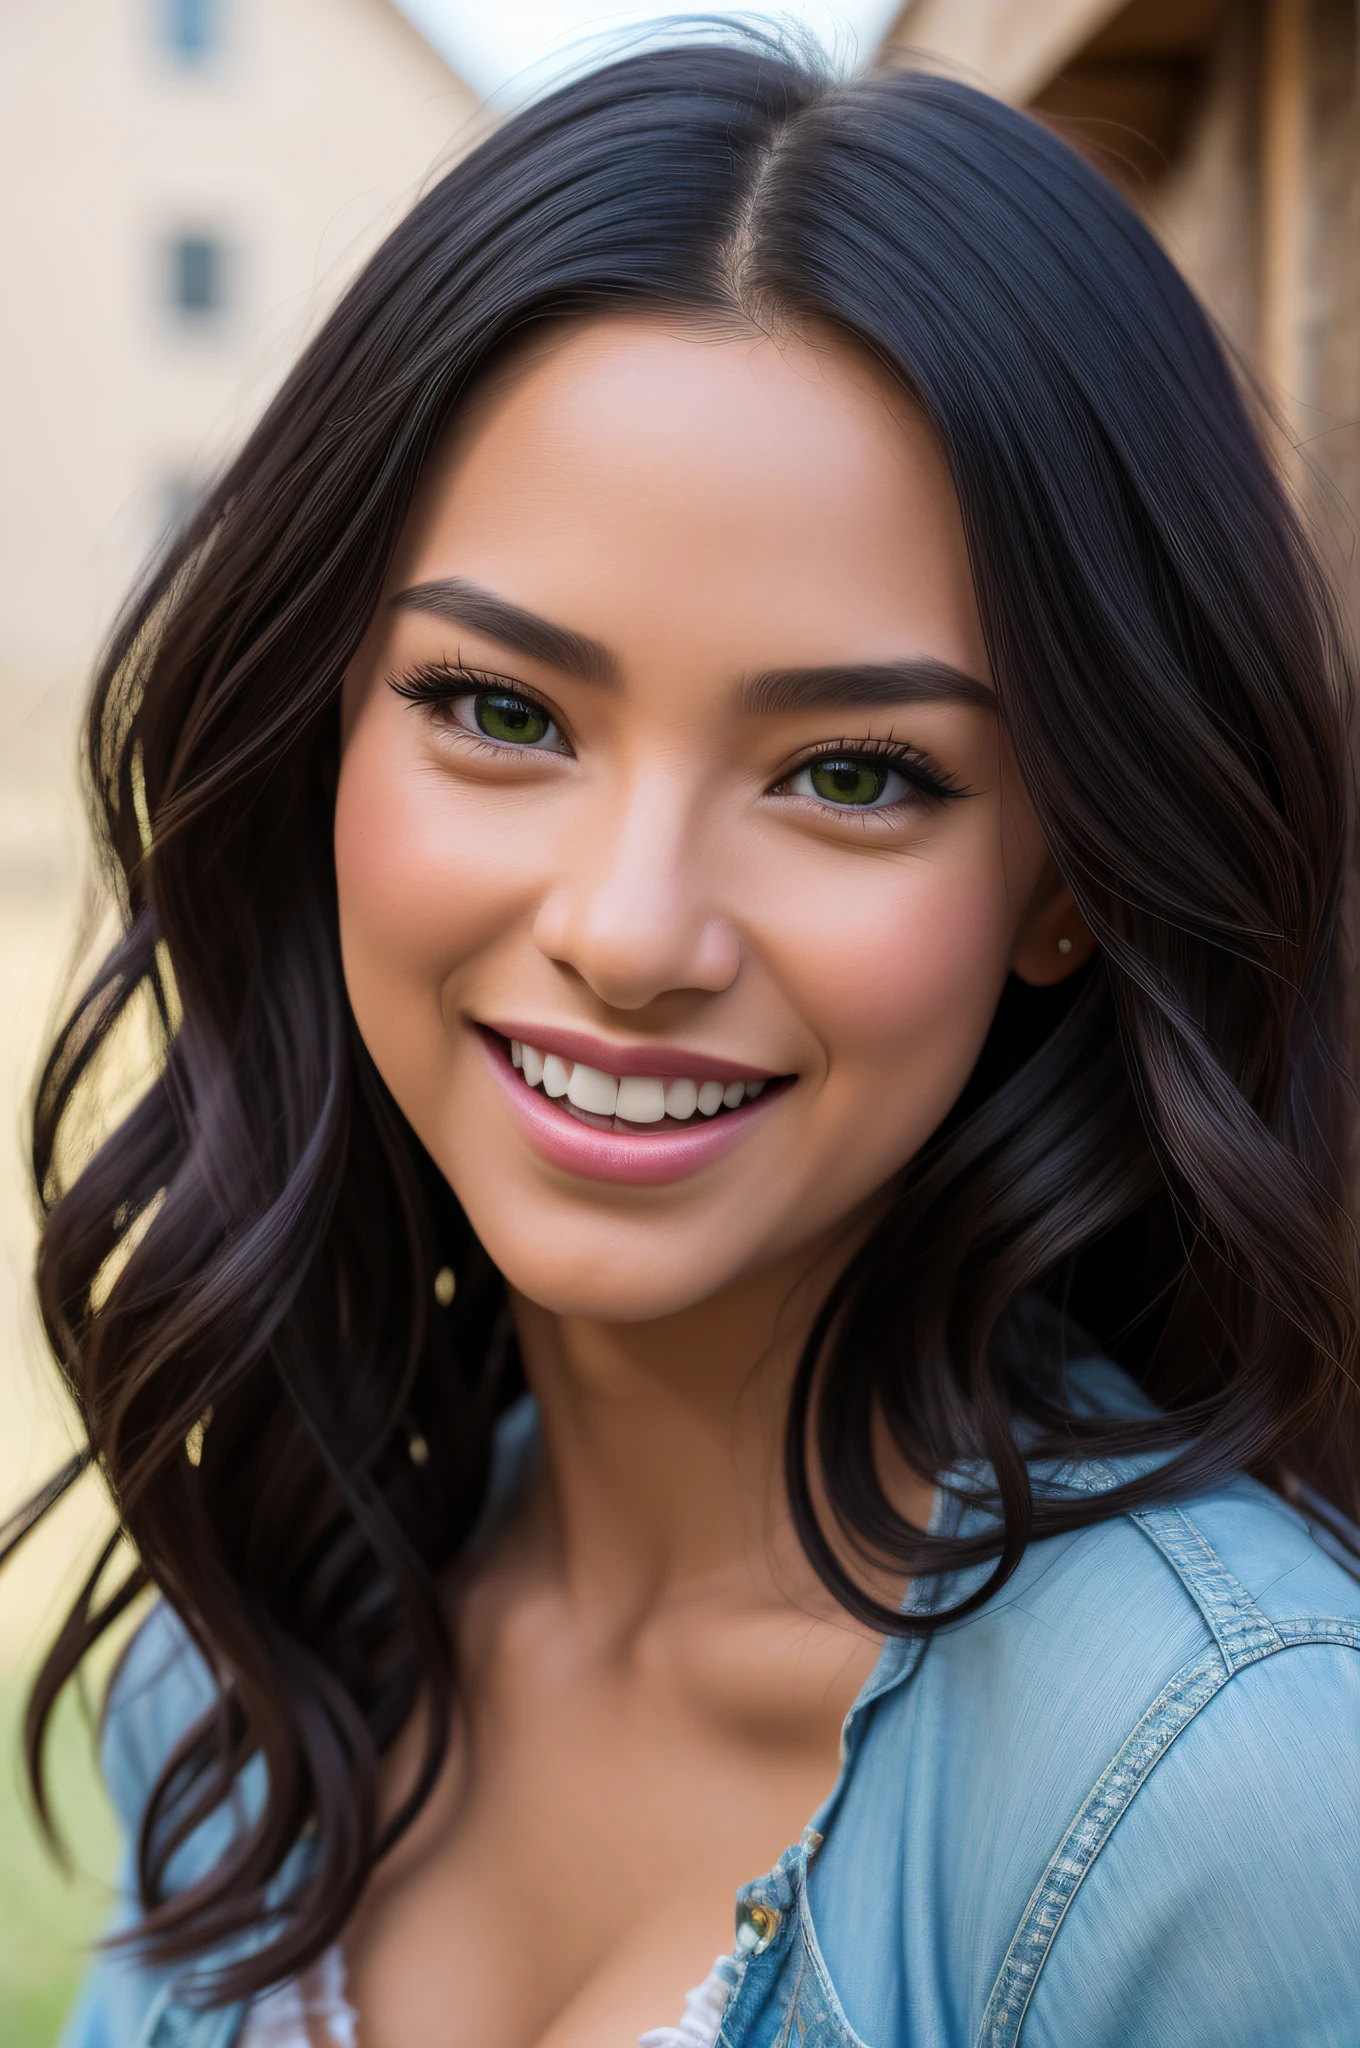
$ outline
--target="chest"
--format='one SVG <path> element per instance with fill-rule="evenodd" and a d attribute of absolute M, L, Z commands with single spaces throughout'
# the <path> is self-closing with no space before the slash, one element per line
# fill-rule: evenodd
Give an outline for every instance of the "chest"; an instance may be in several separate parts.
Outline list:
<path fill-rule="evenodd" d="M 557 1646 L 539 1630 L 529 1670 L 510 1652 L 482 1670 L 469 1720 L 434 1798 L 411 1836 L 373 1883 L 345 1938 L 351 1995 L 365 2048 L 631 2048 L 642 2032 L 679 2022 L 687 1992 L 734 1943 L 734 1899 L 754 1873 L 771 1870 L 825 1798 L 837 1774 L 840 1723 L 873 1658 L 873 1645 L 848 1645 L 845 1636 L 804 1648 L 810 1670 L 780 1673 L 774 1644 L 775 1684 L 740 1656 L 713 1670 L 672 1654 L 601 1660 Z"/>

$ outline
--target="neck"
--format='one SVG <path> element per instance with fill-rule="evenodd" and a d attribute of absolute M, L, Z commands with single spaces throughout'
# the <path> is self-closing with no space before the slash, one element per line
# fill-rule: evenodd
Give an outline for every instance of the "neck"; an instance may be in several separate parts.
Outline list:
<path fill-rule="evenodd" d="M 805 1252 L 673 1316 L 639 1325 L 558 1316 L 516 1296 L 513 1305 L 527 1380 L 539 1403 L 546 1457 L 538 1526 L 569 1597 L 636 1622 L 674 1596 L 725 1591 L 825 1607 L 828 1601 L 794 1537 L 783 1481 L 783 1440 L 792 1379 L 813 1319 L 846 1254 L 844 1246 L 810 1260 Z"/>

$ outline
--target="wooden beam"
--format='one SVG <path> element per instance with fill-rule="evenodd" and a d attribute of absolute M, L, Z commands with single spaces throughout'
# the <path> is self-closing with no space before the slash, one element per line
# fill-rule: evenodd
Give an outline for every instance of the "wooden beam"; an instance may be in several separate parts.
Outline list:
<path fill-rule="evenodd" d="M 1267 0 L 1262 53 L 1261 164 L 1261 369 L 1274 397 L 1290 419 L 1303 402 L 1300 336 L 1305 206 L 1307 90 L 1306 0 Z"/>
<path fill-rule="evenodd" d="M 1120 12 L 1126 0 L 910 0 L 881 49 L 888 62 L 926 61 L 1019 104 L 1029 100 L 1048 85 L 1067 60 Z"/>

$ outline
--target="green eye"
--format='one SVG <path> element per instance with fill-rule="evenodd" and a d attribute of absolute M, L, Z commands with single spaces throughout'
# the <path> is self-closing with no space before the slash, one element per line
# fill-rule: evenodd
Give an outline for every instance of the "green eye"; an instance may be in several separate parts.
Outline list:
<path fill-rule="evenodd" d="M 543 740 L 551 730 L 551 721 L 539 707 L 530 701 L 508 694 L 478 695 L 475 701 L 474 717 L 478 730 L 499 743 L 533 745 Z"/>
<path fill-rule="evenodd" d="M 843 759 L 828 759 L 810 765 L 805 772 L 809 793 L 826 802 L 837 806 L 866 808 L 879 804 L 890 780 L 901 781 L 891 770 L 875 766 L 863 760 Z"/>

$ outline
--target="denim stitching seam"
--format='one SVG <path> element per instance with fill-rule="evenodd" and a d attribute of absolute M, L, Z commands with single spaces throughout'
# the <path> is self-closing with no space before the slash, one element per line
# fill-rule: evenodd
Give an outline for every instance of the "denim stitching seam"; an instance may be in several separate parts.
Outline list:
<path fill-rule="evenodd" d="M 1311 1618 L 1307 1620 L 1280 1621 L 1276 1626 L 1281 1637 L 1281 1647 L 1291 1647 L 1315 1645 L 1348 1647 L 1360 1652 L 1360 1623 L 1340 1618 Z"/>
<path fill-rule="evenodd" d="M 1179 1507 L 1135 1510 L 1130 1517 L 1151 1540 L 1177 1574 L 1209 1626 L 1231 1671 L 1283 1645 L 1278 1631 L 1214 1551 L 1193 1521 Z"/>
<path fill-rule="evenodd" d="M 1041 1969 L 1076 1891 L 1131 1799 L 1174 1739 L 1228 1680 L 1231 1674 L 1221 1655 L 1186 1666 L 1161 1692 L 1090 1792 L 1037 1885 L 1013 1937 L 995 1983 L 978 2035 L 979 2048 L 1013 2048 Z"/>
<path fill-rule="evenodd" d="M 832 2023 L 839 2029 L 842 2048 L 868 2048 L 850 2025 L 822 1954 L 811 1913 L 808 1889 L 805 1885 L 799 1901 L 799 1932 L 807 1965 L 812 1972 Z"/>
<path fill-rule="evenodd" d="M 807 1952 L 800 1942 L 798 1967 L 781 2026 L 774 2048 L 788 2048 L 793 2038 L 793 2027 L 797 2015 L 799 1995 L 807 1967 Z"/>
<path fill-rule="evenodd" d="M 739 1995 L 749 1962 L 749 1958 L 742 1958 L 737 1964 L 737 1973 L 729 1990 L 727 2002 L 719 2032 L 717 2048 L 740 2048 L 739 2040 L 729 2032 L 728 2022 L 735 2012 Z"/>
<path fill-rule="evenodd" d="M 1269 1624 L 1274 1639 L 1228 1665 L 1226 1657 L 1206 1659 L 1186 1667 L 1168 1683 L 1091 1791 L 1032 1895 L 1002 1963 L 977 2036 L 977 2048 L 1015 2048 L 1041 1970 L 1076 1891 L 1125 1810 L 1173 1741 L 1239 1670 L 1285 1648 L 1313 1645 L 1343 1646 L 1360 1652 L 1360 1624 L 1339 1618 L 1300 1619 Z"/>

